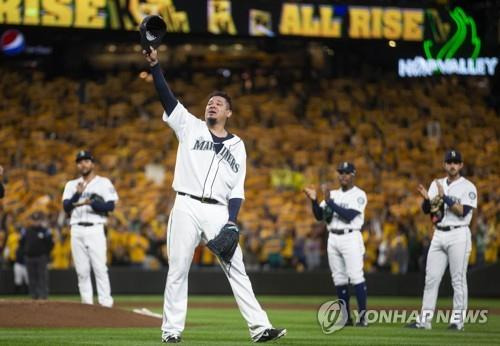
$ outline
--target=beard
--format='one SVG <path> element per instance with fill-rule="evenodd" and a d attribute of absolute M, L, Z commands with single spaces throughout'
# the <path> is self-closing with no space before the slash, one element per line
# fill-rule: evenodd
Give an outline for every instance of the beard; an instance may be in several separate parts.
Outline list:
<path fill-rule="evenodd" d="M 457 177 L 458 176 L 460 171 L 457 169 L 451 169 L 447 171 L 448 175 L 453 178 Z"/>
<path fill-rule="evenodd" d="M 87 177 L 92 171 L 92 169 L 86 169 L 81 171 L 80 170 L 80 174 L 84 177 Z"/>
<path fill-rule="evenodd" d="M 207 118 L 207 122 L 209 126 L 213 126 L 217 123 L 217 119 L 215 118 Z"/>

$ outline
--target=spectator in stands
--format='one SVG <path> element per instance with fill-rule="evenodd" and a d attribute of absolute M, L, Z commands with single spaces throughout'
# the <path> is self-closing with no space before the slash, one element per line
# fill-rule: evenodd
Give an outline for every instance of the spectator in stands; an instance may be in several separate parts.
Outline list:
<path fill-rule="evenodd" d="M 265 260 L 264 258 L 265 264 L 265 268 L 270 268 L 275 269 L 281 267 L 283 263 L 283 259 L 281 254 L 283 247 L 283 241 L 281 237 L 278 233 L 276 229 L 269 229 L 268 232 L 268 236 L 262 240 L 263 244 L 262 247 L 263 251 L 266 255 Z"/>
<path fill-rule="evenodd" d="M 50 269 L 69 269 L 71 266 L 71 245 L 68 230 L 63 230 L 59 229 L 54 232 L 53 237 L 54 245 L 51 253 L 51 257 L 52 261 L 50 265 Z"/>
<path fill-rule="evenodd" d="M 306 264 L 308 270 L 313 270 L 319 268 L 321 261 L 321 241 L 318 236 L 316 232 L 312 232 L 305 240 L 304 249 L 304 253 Z"/>
<path fill-rule="evenodd" d="M 146 253 L 149 247 L 149 242 L 147 238 L 143 234 L 143 230 L 140 231 L 134 228 L 129 234 L 127 241 L 128 252 L 130 260 L 131 265 L 135 267 L 142 268 L 144 267 L 146 257 Z"/>
<path fill-rule="evenodd" d="M 408 266 L 408 245 L 407 239 L 403 232 L 401 228 L 397 228 L 395 237 L 392 240 L 390 246 L 391 268 L 391 272 L 394 274 L 406 274 Z"/>
<path fill-rule="evenodd" d="M 305 252 L 305 244 L 306 240 L 303 236 L 299 236 L 295 239 L 293 253 L 294 253 L 294 257 L 293 264 L 296 271 L 301 272 L 307 267 L 307 262 Z"/>
<path fill-rule="evenodd" d="M 0 198 L 3 198 L 5 194 L 5 191 L 3 183 L 3 168 L 0 164 Z"/>
<path fill-rule="evenodd" d="M 30 218 L 30 223 L 27 228 L 23 229 L 20 244 L 20 256 L 24 258 L 28 274 L 29 292 L 33 299 L 40 299 L 44 300 L 48 298 L 48 270 L 49 256 L 53 246 L 53 242 L 51 230 L 46 227 L 44 221 L 45 215 L 40 212 L 34 212 Z"/>
<path fill-rule="evenodd" d="M 13 272 L 14 285 L 15 293 L 20 294 L 27 293 L 28 277 L 24 259 L 21 255 L 19 246 L 20 242 L 21 234 L 20 230 L 13 223 L 13 218 L 11 214 L 6 219 L 7 236 L 3 253 L 3 257 L 8 265 L 12 266 Z"/>
<path fill-rule="evenodd" d="M 367 80 L 360 69 L 356 69 L 356 78 L 339 75 L 332 79 L 325 75 L 314 85 L 308 84 L 310 78 L 302 79 L 302 69 L 289 66 L 291 61 L 278 58 L 268 74 L 243 67 L 237 75 L 245 77 L 227 79 L 227 89 L 233 90 L 239 115 L 231 120 L 231 127 L 236 131 L 243 128 L 248 157 L 247 190 L 256 192 L 248 195 L 242 220 L 276 221 L 290 203 L 293 215 L 304 215 L 309 208 L 293 195 L 295 180 L 287 177 L 276 190 L 271 177 L 287 166 L 294 176 L 304 176 L 305 180 L 328 179 L 332 169 L 325 163 L 352 151 L 356 165 L 372 173 L 363 178 L 371 202 L 366 210 L 374 224 L 375 238 L 368 237 L 366 265 L 374 262 L 373 255 L 377 253 L 380 267 L 374 266 L 375 271 L 389 268 L 388 249 L 396 234 L 394 225 L 402 219 L 411 218 L 417 223 L 408 234 L 409 272 L 423 265 L 428 238 L 421 230 L 428 220 L 418 220 L 413 201 L 405 197 L 415 176 L 426 181 L 432 171 L 440 168 L 439 148 L 451 142 L 464 143 L 463 153 L 474 159 L 466 173 L 473 176 L 483 188 L 479 198 L 483 202 L 477 216 L 484 219 L 484 232 L 474 237 L 477 266 L 484 257 L 489 263 L 498 261 L 499 236 L 496 227 L 499 210 L 500 177 L 497 173 L 499 136 L 496 130 L 500 101 L 492 105 L 484 102 L 487 92 L 473 83 L 452 82 L 449 78 L 407 80 L 403 82 L 378 75 L 376 80 Z M 128 217 L 127 210 L 119 206 L 110 223 L 122 213 L 121 234 L 128 234 L 128 222 L 137 216 L 141 223 L 149 222 L 147 214 L 160 215 L 171 208 L 173 194 L 163 188 L 171 182 L 177 145 L 175 136 L 165 136 L 145 119 L 160 111 L 161 105 L 153 101 L 153 91 L 144 86 L 151 78 L 141 78 L 129 71 L 101 75 L 100 81 L 82 81 L 64 77 L 51 80 L 35 69 L 30 80 L 15 70 L 1 68 L 0 98 L 10 104 L 0 110 L 0 150 L 2 163 L 12 171 L 3 201 L 3 219 L 11 218 L 30 208 L 40 193 L 55 196 L 59 193 L 62 177 L 72 174 L 72 154 L 81 144 L 93 140 L 103 154 L 102 165 L 128 194 L 127 201 L 142 212 Z M 184 78 L 172 79 L 181 98 L 199 112 L 204 106 L 199 103 L 205 96 L 199 85 L 214 86 L 217 82 L 212 69 L 192 71 L 189 63 L 173 72 L 192 77 L 192 82 Z M 150 249 L 165 265 L 165 225 L 160 225 L 148 240 L 159 245 Z M 143 171 L 148 163 L 157 163 L 166 168 L 163 185 L 152 185 Z M 305 261 L 303 251 L 304 229 L 296 227 L 294 260 L 298 270 Z M 127 251 L 118 239 L 109 249 L 114 263 L 128 264 Z M 256 233 L 247 250 L 258 258 L 261 253 L 261 237 Z M 30 116 L 29 123 L 19 122 L 19 114 Z M 497 89 L 484 85 L 498 99 Z M 9 242 L 7 228 L 3 225 L 5 243 Z M 57 215 L 58 210 L 49 206 L 50 214 Z M 265 211 L 271 201 L 273 210 L 270 214 Z M 415 168 L 413 162 L 427 162 Z M 395 212 L 385 223 L 388 212 Z M 455 131 L 452 139 L 449 132 L 450 127 Z M 87 127 L 94 129 L 90 138 Z M 148 146 L 138 146 L 144 139 Z M 48 158 L 41 165 L 40 157 Z M 342 73 L 337 65 L 335 74 Z M 45 90 L 57 90 L 48 95 Z M 60 253 L 56 244 L 54 254 Z"/>
<path fill-rule="evenodd" d="M 16 246 L 15 257 L 13 265 L 14 285 L 15 285 L 14 289 L 16 294 L 24 294 L 28 293 L 29 281 L 29 277 L 26 264 L 25 258 L 23 254 L 21 242 L 22 236 L 22 229 L 18 232 L 16 229 L 15 238 L 12 233 L 11 238 L 12 243 L 16 238 L 17 243 Z"/>

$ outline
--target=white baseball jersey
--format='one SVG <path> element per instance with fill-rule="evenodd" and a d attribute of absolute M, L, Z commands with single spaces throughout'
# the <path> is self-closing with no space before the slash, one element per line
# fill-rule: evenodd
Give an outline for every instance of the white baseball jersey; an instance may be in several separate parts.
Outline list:
<path fill-rule="evenodd" d="M 82 202 L 90 197 L 93 193 L 100 195 L 106 202 L 111 201 L 116 201 L 119 199 L 116 190 L 110 180 L 107 178 L 96 175 L 88 184 L 80 197 L 78 202 Z M 73 209 L 71 213 L 70 224 L 74 225 L 80 222 L 87 222 L 97 224 L 106 224 L 107 217 L 95 212 L 90 205 L 82 205 L 84 206 L 79 206 Z M 77 190 L 77 186 L 79 182 L 83 182 L 83 177 L 81 177 L 67 182 L 63 193 L 62 200 L 71 199 Z"/>
<path fill-rule="evenodd" d="M 195 196 L 215 199 L 225 206 L 230 198 L 244 198 L 244 183 L 246 172 L 246 153 L 243 141 L 237 135 L 223 142 L 223 148 L 216 154 L 212 136 L 205 122 L 195 117 L 179 102 L 170 116 L 163 114 L 163 119 L 174 131 L 179 141 L 173 184 L 172 186 L 175 191 L 189 194 Z"/>
<path fill-rule="evenodd" d="M 334 212 L 332 220 L 327 226 L 327 230 L 351 229 L 360 230 L 364 222 L 364 213 L 367 203 L 367 196 L 364 191 L 356 186 L 353 186 L 352 188 L 346 191 L 339 189 L 330 191 L 330 198 L 338 205 L 343 208 L 349 209 L 353 209 L 360 212 L 348 224 L 344 219 L 340 218 L 338 214 Z M 319 206 L 323 208 L 326 206 L 326 202 L 322 201 Z"/>
<path fill-rule="evenodd" d="M 477 209 L 477 190 L 474 184 L 465 178 L 461 177 L 454 181 L 449 186 L 446 178 L 437 179 L 443 187 L 445 196 L 446 195 L 452 199 L 463 205 L 467 205 Z M 458 216 L 449 210 L 449 208 L 445 203 L 444 208 L 444 215 L 442 220 L 437 224 L 440 226 L 468 226 L 472 218 L 472 210 L 464 217 Z M 433 181 L 428 191 L 429 198 L 431 199 L 438 195 L 438 190 L 435 181 Z"/>

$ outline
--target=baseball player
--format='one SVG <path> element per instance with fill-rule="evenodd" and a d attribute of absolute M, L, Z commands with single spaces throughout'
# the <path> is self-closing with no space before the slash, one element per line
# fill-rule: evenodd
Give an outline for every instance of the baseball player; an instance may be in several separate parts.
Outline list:
<path fill-rule="evenodd" d="M 317 220 L 325 221 L 329 233 L 327 249 L 329 264 L 338 297 L 345 302 L 348 315 L 346 319 L 346 325 L 354 325 L 350 316 L 349 301 L 349 283 L 354 286 L 358 305 L 359 316 L 355 326 L 367 327 L 365 316 L 367 301 L 367 288 L 363 271 L 363 258 L 365 250 L 361 232 L 361 228 L 364 222 L 364 213 L 367 203 L 367 196 L 365 192 L 354 184 L 354 178 L 356 173 L 355 166 L 348 162 L 342 162 L 337 169 L 341 189 L 331 191 L 325 188 L 324 193 L 325 200 L 318 204 L 316 189 L 312 188 L 305 188 L 304 192 L 311 201 L 314 215 Z"/>
<path fill-rule="evenodd" d="M 445 153 L 444 166 L 447 176 L 433 181 L 428 191 L 420 184 L 417 191 L 425 198 L 422 205 L 423 212 L 431 215 L 431 219 L 434 223 L 434 233 L 428 253 L 426 268 L 426 275 L 421 314 L 416 322 L 406 325 L 410 328 L 431 329 L 431 322 L 435 309 L 440 282 L 448 263 L 454 292 L 453 301 L 453 311 L 448 329 L 460 331 L 464 329 L 464 319 L 467 308 L 467 280 L 466 276 L 468 260 L 471 250 L 471 233 L 469 228 L 474 208 L 477 208 L 477 191 L 474 184 L 459 174 L 463 164 L 461 153 L 455 150 L 451 150 Z"/>
<path fill-rule="evenodd" d="M 210 95 L 205 111 L 205 121 L 200 120 L 193 115 L 175 98 L 165 80 L 158 62 L 157 51 L 151 46 L 151 53 L 143 52 L 150 65 L 155 85 L 161 102 L 164 108 L 163 119 L 174 131 L 179 141 L 173 184 L 173 188 L 177 193 L 174 205 L 171 211 L 167 228 L 167 248 L 169 267 L 165 291 L 162 330 L 162 341 L 168 343 L 180 343 L 186 320 L 188 273 L 196 246 L 202 241 L 216 254 L 220 254 L 221 264 L 228 279 L 240 311 L 247 323 L 251 338 L 255 342 L 264 342 L 277 339 L 286 334 L 286 329 L 273 328 L 266 313 L 261 307 L 255 296 L 243 263 L 242 252 L 238 244 L 239 231 L 236 223 L 238 214 L 244 195 L 244 183 L 246 171 L 246 153 L 243 141 L 237 136 L 227 131 L 225 127 L 227 121 L 232 115 L 231 97 L 222 92 L 215 92 Z M 221 240 L 231 248 L 226 253 L 216 251 Z"/>
<path fill-rule="evenodd" d="M 70 215 L 72 256 L 77 274 L 79 290 L 82 303 L 87 304 L 93 304 L 93 292 L 91 280 L 91 266 L 95 276 L 99 304 L 110 308 L 113 304 L 106 260 L 107 247 L 104 226 L 107 220 L 107 214 L 113 210 L 118 199 L 117 192 L 109 179 L 95 174 L 94 168 L 94 158 L 89 151 L 79 151 L 76 157 L 77 168 L 81 176 L 66 183 L 62 198 L 64 209 Z"/>

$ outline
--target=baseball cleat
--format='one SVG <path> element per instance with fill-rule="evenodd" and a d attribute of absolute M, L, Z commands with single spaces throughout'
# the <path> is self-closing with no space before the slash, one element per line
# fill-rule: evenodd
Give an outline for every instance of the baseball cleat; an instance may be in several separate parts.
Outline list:
<path fill-rule="evenodd" d="M 462 331 L 464 330 L 464 326 L 460 327 L 459 326 L 458 324 L 453 323 L 449 325 L 447 329 L 449 330 Z"/>
<path fill-rule="evenodd" d="M 269 341 L 276 340 L 286 335 L 287 331 L 286 329 L 282 328 L 269 328 L 271 329 L 266 329 L 259 337 L 255 342 L 265 342 Z"/>
<path fill-rule="evenodd" d="M 355 324 L 355 327 L 368 327 L 368 324 L 366 320 L 364 319 L 361 320 Z"/>
<path fill-rule="evenodd" d="M 181 337 L 177 335 L 169 335 L 162 337 L 162 342 L 165 343 L 180 343 L 181 341 Z"/>
<path fill-rule="evenodd" d="M 431 329 L 431 327 L 430 326 L 426 326 L 421 324 L 417 322 L 413 322 L 405 325 L 405 328 L 416 329 Z"/>
<path fill-rule="evenodd" d="M 353 320 L 350 318 L 348 319 L 347 320 L 344 326 L 354 326 Z"/>

